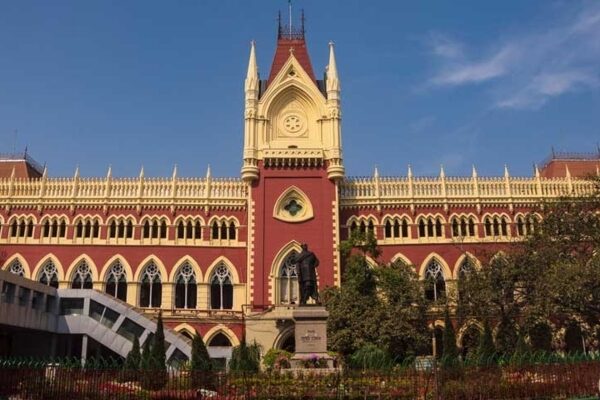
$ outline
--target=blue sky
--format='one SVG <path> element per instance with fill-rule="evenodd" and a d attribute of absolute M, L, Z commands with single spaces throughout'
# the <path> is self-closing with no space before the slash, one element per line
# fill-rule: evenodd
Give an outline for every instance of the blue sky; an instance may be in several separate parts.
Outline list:
<path fill-rule="evenodd" d="M 416 175 L 437 175 L 442 163 L 447 175 L 468 175 L 474 163 L 480 175 L 501 175 L 505 163 L 513 175 L 531 176 L 533 163 L 540 163 L 554 146 L 555 150 L 594 152 L 600 139 L 600 1 L 423 1 L 295 0 L 294 11 L 305 8 L 308 45 L 316 75 L 321 76 L 328 57 L 327 41 L 334 40 L 342 86 L 344 159 L 348 176 L 371 175 L 376 164 L 382 175 L 405 175 L 409 163 Z M 243 83 L 251 39 L 256 41 L 261 78 L 267 78 L 276 42 L 276 16 L 279 9 L 287 13 L 287 0 L 123 1 L 21 1 L 0 1 L 0 152 L 27 147 L 32 156 L 49 167 L 50 176 L 72 176 L 77 164 L 83 176 L 104 176 L 110 163 L 115 176 L 137 176 L 143 164 L 146 176 L 170 176 L 175 163 L 181 176 L 203 176 L 209 163 L 214 176 L 239 176 L 243 135 Z"/>

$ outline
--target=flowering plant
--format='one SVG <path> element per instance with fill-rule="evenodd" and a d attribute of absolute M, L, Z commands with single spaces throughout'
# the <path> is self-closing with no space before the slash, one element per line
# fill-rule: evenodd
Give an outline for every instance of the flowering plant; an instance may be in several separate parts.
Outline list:
<path fill-rule="evenodd" d="M 320 357 L 315 354 L 311 354 L 311 355 L 303 359 L 302 364 L 303 368 L 326 368 L 327 366 L 327 359 L 323 357 Z"/>

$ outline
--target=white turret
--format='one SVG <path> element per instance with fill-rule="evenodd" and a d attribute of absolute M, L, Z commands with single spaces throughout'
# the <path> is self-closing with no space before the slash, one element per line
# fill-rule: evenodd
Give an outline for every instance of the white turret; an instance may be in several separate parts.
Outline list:
<path fill-rule="evenodd" d="M 251 46 L 247 74 L 245 81 L 245 131 L 243 159 L 244 163 L 241 171 L 242 179 L 249 182 L 258 178 L 259 172 L 256 162 L 256 150 L 255 135 L 258 100 L 259 96 L 259 84 L 260 82 L 256 58 L 255 43 L 253 40 Z"/>

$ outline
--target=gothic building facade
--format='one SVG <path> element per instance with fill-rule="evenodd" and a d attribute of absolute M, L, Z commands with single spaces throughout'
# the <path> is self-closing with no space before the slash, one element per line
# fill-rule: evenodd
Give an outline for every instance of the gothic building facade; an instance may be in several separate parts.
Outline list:
<path fill-rule="evenodd" d="M 474 168 L 471 177 L 448 177 L 442 169 L 438 177 L 415 177 L 409 169 L 406 176 L 361 178 L 346 177 L 341 142 L 341 90 L 333 43 L 329 43 L 329 60 L 323 81 L 316 78 L 310 59 L 303 31 L 279 30 L 275 55 L 267 80 L 259 79 L 254 42 L 251 46 L 245 86 L 245 110 L 241 177 L 214 180 L 209 170 L 204 178 L 179 178 L 175 169 L 171 178 L 146 178 L 142 170 L 138 178 L 113 178 L 110 170 L 103 178 L 53 178 L 28 157 L 4 157 L 0 163 L 0 241 L 3 269 L 60 288 L 87 288 L 105 292 L 147 313 L 156 314 L 160 309 L 168 326 L 189 336 L 198 330 L 213 353 L 227 357 L 229 347 L 238 345 L 243 335 L 268 349 L 293 347 L 292 311 L 298 301 L 297 276 L 293 256 L 305 242 L 320 258 L 319 287 L 340 285 L 342 271 L 338 247 L 353 229 L 374 232 L 383 255 L 372 263 L 385 263 L 399 259 L 415 267 L 420 277 L 433 279 L 424 294 L 433 300 L 451 291 L 462 270 L 475 267 L 481 257 L 533 231 L 540 216 L 530 212 L 540 201 L 568 194 L 582 194 L 591 190 L 590 182 L 580 178 L 589 173 L 598 174 L 599 156 L 555 156 L 531 177 L 511 177 L 507 171 L 500 177 L 479 177 Z"/>

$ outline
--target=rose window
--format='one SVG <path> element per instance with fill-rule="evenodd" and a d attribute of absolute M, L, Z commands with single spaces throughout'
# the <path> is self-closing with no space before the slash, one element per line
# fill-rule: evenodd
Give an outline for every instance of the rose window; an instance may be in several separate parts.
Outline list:
<path fill-rule="evenodd" d="M 296 133 L 300 131 L 302 127 L 302 122 L 299 117 L 295 115 L 292 115 L 287 117 L 284 121 L 284 125 L 285 129 L 291 133 Z"/>

